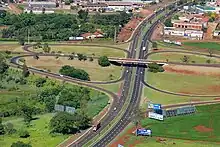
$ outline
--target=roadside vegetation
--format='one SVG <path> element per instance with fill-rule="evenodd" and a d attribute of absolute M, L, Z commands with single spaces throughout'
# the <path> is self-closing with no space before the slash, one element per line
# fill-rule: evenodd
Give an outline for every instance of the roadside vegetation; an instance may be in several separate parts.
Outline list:
<path fill-rule="evenodd" d="M 55 146 L 69 135 L 62 136 L 61 134 L 73 134 L 87 128 L 91 125 L 91 119 L 101 111 L 108 103 L 108 96 L 103 93 L 87 88 L 68 84 L 64 82 L 60 82 L 44 77 L 37 76 L 30 73 L 25 63 L 22 70 L 11 68 L 10 69 L 6 62 L 5 55 L 1 53 L 0 60 L 0 113 L 1 119 L 0 132 L 0 138 L 3 139 L 2 145 L 9 146 L 13 143 L 15 144 L 18 140 L 34 146 L 44 146 L 48 143 Z M 54 110 L 55 104 L 73 107 L 77 109 L 73 115 L 66 112 L 57 112 Z M 22 144 L 21 142 L 16 144 Z"/>
<path fill-rule="evenodd" d="M 184 45 L 188 46 L 193 47 L 204 49 L 210 49 L 220 51 L 220 43 L 216 42 L 184 42 Z"/>
<path fill-rule="evenodd" d="M 166 62 L 174 62 L 191 63 L 204 63 L 202 64 L 207 63 L 219 63 L 220 61 L 219 59 L 212 57 L 203 56 L 199 55 L 195 55 L 179 53 L 156 53 L 158 54 L 153 54 L 148 58 L 152 60 L 158 60 L 156 61 L 160 60 Z"/>
<path fill-rule="evenodd" d="M 123 25 L 127 23 L 130 19 L 131 15 L 124 12 L 118 14 L 106 15 L 101 15 L 97 14 L 93 16 L 88 16 L 88 12 L 82 10 L 78 12 L 78 15 L 62 14 L 29 14 L 23 13 L 19 15 L 10 14 L 3 11 L 1 12 L 0 25 L 9 26 L 8 28 L 2 30 L 2 38 L 17 40 L 22 44 L 27 40 L 27 34 L 29 31 L 29 36 L 31 41 L 50 41 L 54 40 L 55 41 L 68 40 L 72 36 L 80 36 L 81 34 L 90 32 L 92 33 L 96 31 L 96 29 L 100 29 L 104 33 L 106 38 L 113 38 L 114 34 L 115 26 Z"/>

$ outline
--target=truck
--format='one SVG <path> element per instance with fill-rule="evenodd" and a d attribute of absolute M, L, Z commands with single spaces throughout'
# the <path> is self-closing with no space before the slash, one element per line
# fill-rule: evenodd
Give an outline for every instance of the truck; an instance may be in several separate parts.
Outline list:
<path fill-rule="evenodd" d="M 94 124 L 93 131 L 95 132 L 101 127 L 101 123 L 99 121 L 95 126 Z"/>

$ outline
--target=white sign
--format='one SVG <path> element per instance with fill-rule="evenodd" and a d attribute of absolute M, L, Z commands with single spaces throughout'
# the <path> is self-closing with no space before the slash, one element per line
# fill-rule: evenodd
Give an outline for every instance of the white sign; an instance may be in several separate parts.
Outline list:
<path fill-rule="evenodd" d="M 163 117 L 164 116 L 153 112 L 149 112 L 148 115 L 149 118 L 152 118 L 158 120 L 164 120 Z"/>
<path fill-rule="evenodd" d="M 154 107 L 153 103 L 148 103 L 148 107 L 149 109 L 153 109 Z"/>

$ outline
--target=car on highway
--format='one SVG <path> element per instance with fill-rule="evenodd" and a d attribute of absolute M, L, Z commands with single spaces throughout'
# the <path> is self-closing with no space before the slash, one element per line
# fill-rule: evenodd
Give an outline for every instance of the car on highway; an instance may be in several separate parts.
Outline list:
<path fill-rule="evenodd" d="M 64 56 L 64 54 L 59 54 L 62 56 Z"/>
<path fill-rule="evenodd" d="M 114 111 L 118 110 L 116 109 L 118 108 L 114 107 Z"/>
<path fill-rule="evenodd" d="M 146 49 L 146 47 L 143 47 L 143 51 L 147 50 Z"/>
<path fill-rule="evenodd" d="M 60 77 L 63 77 L 62 73 L 61 75 L 60 73 Z"/>

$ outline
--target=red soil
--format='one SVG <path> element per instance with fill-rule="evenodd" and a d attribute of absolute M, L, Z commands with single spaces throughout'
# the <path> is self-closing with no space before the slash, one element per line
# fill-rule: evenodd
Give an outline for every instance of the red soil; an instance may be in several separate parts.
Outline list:
<path fill-rule="evenodd" d="M 213 86 L 209 86 L 208 89 L 213 92 L 220 92 L 220 85 L 211 85 Z"/>
<path fill-rule="evenodd" d="M 144 19 L 140 18 L 132 18 L 122 29 L 120 33 L 118 35 L 118 41 L 123 42 L 129 39 L 132 33 L 135 29 L 138 24 Z"/>
<path fill-rule="evenodd" d="M 181 74 L 194 75 L 205 75 L 217 77 L 220 77 L 220 72 L 213 68 L 209 68 L 208 70 L 210 71 L 206 71 L 207 69 L 208 68 L 197 67 L 193 67 L 193 68 L 189 66 L 185 65 L 187 66 L 178 65 L 180 66 L 176 65 L 167 65 L 169 66 L 164 66 L 165 71 L 168 72 L 172 72 Z"/>
<path fill-rule="evenodd" d="M 220 98 L 216 98 L 213 100 L 220 100 Z"/>
<path fill-rule="evenodd" d="M 199 132 L 210 132 L 214 130 L 212 128 L 208 128 L 202 125 L 197 125 L 199 126 L 194 127 L 195 130 Z"/>
<path fill-rule="evenodd" d="M 198 75 L 198 73 L 194 71 L 187 70 L 185 69 L 186 70 L 182 69 L 183 70 L 179 69 L 176 69 L 169 66 L 164 66 L 165 71 L 179 73 L 184 74 L 197 75 Z"/>

